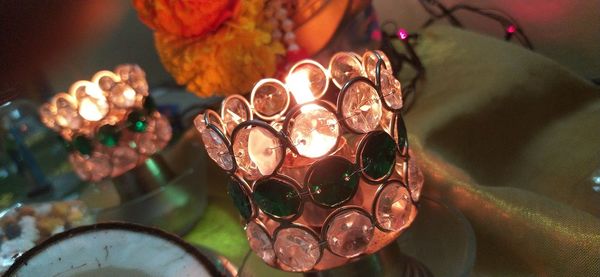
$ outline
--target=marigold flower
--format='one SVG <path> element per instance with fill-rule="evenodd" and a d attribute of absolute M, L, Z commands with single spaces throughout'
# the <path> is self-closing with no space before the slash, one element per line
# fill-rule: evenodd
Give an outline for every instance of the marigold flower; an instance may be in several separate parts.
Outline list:
<path fill-rule="evenodd" d="M 178 32 L 167 31 L 167 27 L 176 30 L 183 24 L 175 23 L 175 28 L 167 24 L 168 20 L 157 19 L 164 13 L 166 17 L 176 14 L 174 10 L 175 5 L 162 5 L 168 0 L 135 0 L 136 7 L 143 21 L 156 30 L 155 35 L 155 44 L 162 63 L 179 84 L 187 85 L 187 89 L 201 96 L 226 95 L 244 93 L 249 92 L 256 81 L 274 74 L 278 64 L 278 58 L 286 54 L 282 43 L 271 38 L 271 27 L 262 13 L 265 1 L 259 0 L 240 0 L 238 7 L 229 19 L 225 21 L 215 30 L 202 36 L 184 36 Z M 139 8 L 141 3 L 153 2 L 153 9 Z M 153 20 L 145 19 L 149 10 L 156 13 L 149 15 Z M 152 26 L 157 22 L 161 22 L 160 28 Z"/>

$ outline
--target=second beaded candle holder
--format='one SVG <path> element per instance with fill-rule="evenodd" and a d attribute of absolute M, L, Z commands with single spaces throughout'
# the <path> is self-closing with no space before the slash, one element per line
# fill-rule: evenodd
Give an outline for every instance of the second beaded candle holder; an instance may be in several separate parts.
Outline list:
<path fill-rule="evenodd" d="M 336 53 L 331 59 L 328 69 L 311 60 L 300 61 L 292 67 L 284 83 L 276 79 L 264 79 L 258 82 L 252 90 L 250 101 L 239 95 L 230 96 L 224 99 L 219 113 L 209 109 L 194 120 L 210 158 L 232 177 L 227 189 L 244 220 L 247 237 L 253 251 L 267 264 L 286 271 L 304 272 L 325 270 L 346 264 L 362 256 L 377 252 L 393 241 L 412 223 L 417 213 L 416 207 L 423 184 L 423 175 L 410 156 L 406 131 L 401 113 L 403 100 L 400 83 L 394 76 L 389 60 L 381 51 L 368 51 L 362 56 L 349 52 Z M 325 100 L 328 96 L 337 97 L 336 103 Z M 337 89 L 328 89 L 331 82 Z"/>
<path fill-rule="evenodd" d="M 97 181 L 109 177 L 117 177 L 132 169 L 166 146 L 171 138 L 172 130 L 169 121 L 158 112 L 148 94 L 148 87 L 143 70 L 138 65 L 120 65 L 113 71 L 99 71 L 89 80 L 76 81 L 69 89 L 68 93 L 58 93 L 47 103 L 40 107 L 41 120 L 45 125 L 59 133 L 71 151 L 69 159 L 75 171 L 82 180 Z"/>
<path fill-rule="evenodd" d="M 74 170 L 82 180 L 88 181 L 89 185 L 83 187 L 76 193 L 94 211 L 95 219 L 99 221 L 124 221 L 147 225 L 157 226 L 163 229 L 181 234 L 188 232 L 202 214 L 206 201 L 205 188 L 199 184 L 204 176 L 203 169 L 194 167 L 204 161 L 196 160 L 194 164 L 188 164 L 191 168 L 176 168 L 169 160 L 164 151 L 172 136 L 172 128 L 167 118 L 158 112 L 149 93 L 144 71 L 138 65 L 118 65 L 114 71 L 103 70 L 96 73 L 90 81 L 84 80 L 73 83 L 67 93 L 58 93 L 47 103 L 41 106 L 40 113 L 42 121 L 61 136 L 70 151 L 69 159 Z"/>

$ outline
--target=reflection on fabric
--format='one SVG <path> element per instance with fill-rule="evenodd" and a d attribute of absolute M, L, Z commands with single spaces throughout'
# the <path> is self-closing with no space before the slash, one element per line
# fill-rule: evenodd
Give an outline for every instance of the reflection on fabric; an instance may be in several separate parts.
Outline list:
<path fill-rule="evenodd" d="M 552 61 L 518 46 L 446 26 L 436 26 L 425 30 L 417 50 L 427 69 L 425 80 L 417 85 L 416 101 L 406 117 L 412 145 L 426 175 L 425 194 L 456 206 L 468 217 L 476 232 L 478 247 L 475 275 L 508 276 L 520 275 L 553 276 L 600 276 L 600 193 L 594 190 L 593 176 L 600 167 L 600 90 Z"/>

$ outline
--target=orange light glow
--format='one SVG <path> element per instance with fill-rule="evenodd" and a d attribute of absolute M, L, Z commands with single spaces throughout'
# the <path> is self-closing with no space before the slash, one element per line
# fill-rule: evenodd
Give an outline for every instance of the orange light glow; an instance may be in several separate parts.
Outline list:
<path fill-rule="evenodd" d="M 311 89 L 311 84 L 308 70 L 299 70 L 287 76 L 286 81 L 288 88 L 291 92 L 295 99 L 298 104 L 302 104 L 315 100 L 314 93 Z"/>

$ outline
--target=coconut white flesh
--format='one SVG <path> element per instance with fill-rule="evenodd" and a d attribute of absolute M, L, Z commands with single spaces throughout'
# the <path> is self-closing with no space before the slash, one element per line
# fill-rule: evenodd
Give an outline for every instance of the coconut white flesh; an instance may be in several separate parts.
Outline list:
<path fill-rule="evenodd" d="M 77 234 L 54 243 L 37 253 L 24 263 L 12 276 L 27 277 L 38 276 L 71 277 L 107 276 L 116 277 L 160 277 L 211 276 L 205 265 L 195 257 L 178 245 L 158 235 L 128 230 L 105 230 L 100 229 Z"/>

